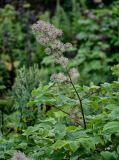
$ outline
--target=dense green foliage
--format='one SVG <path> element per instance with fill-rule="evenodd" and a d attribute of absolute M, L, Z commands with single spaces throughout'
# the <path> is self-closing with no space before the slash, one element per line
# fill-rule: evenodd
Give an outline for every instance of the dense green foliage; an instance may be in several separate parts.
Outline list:
<path fill-rule="evenodd" d="M 76 160 L 79 158 L 88 160 L 97 158 L 101 160 L 117 160 L 119 157 L 119 146 L 118 142 L 119 134 L 119 120 L 118 116 L 119 110 L 119 103 L 118 99 L 119 89 L 119 81 L 113 81 L 115 82 L 102 84 L 99 86 L 92 85 L 89 87 L 85 86 L 81 87 L 77 85 L 77 88 L 82 98 L 82 102 L 85 109 L 86 120 L 87 124 L 87 128 L 85 131 L 81 126 L 82 120 L 78 109 L 79 104 L 74 92 L 74 91 L 69 84 L 60 85 L 58 86 L 52 83 L 50 83 L 47 85 L 40 84 L 38 88 L 32 91 L 32 95 L 30 100 L 27 104 L 30 110 L 33 106 L 38 108 L 39 114 L 35 125 L 27 127 L 23 126 L 23 121 L 21 124 L 19 117 L 19 110 L 5 117 L 5 123 L 6 131 L 0 141 L 0 154 L 2 159 L 9 159 L 15 150 L 20 150 L 32 159 L 60 159 L 58 160 L 67 159 Z M 8 130 L 11 126 L 13 130 L 11 133 L 7 134 Z M 24 112 L 24 116 L 25 114 L 28 116 L 28 112 Z M 30 114 L 34 115 L 34 112 L 30 112 Z M 67 111 L 68 115 L 65 113 Z"/>
<path fill-rule="evenodd" d="M 118 62 L 119 56 L 119 32 L 118 28 L 119 24 L 119 2 L 115 1 L 108 6 L 102 5 L 97 5 L 88 9 L 87 1 L 70 0 L 70 3 L 57 0 L 56 6 L 51 6 L 53 10 L 49 10 L 50 0 L 45 0 L 40 7 L 41 11 L 39 13 L 39 7 L 36 7 L 36 12 L 34 12 L 37 1 L 29 3 L 23 2 L 21 10 L 14 6 L 9 4 L 0 9 L 0 95 L 0 160 L 10 160 L 16 150 L 24 153 L 29 160 L 96 160 L 119 160 L 119 83 L 119 66 Z M 36 41 L 34 36 L 31 31 L 31 26 L 37 19 L 41 19 L 51 22 L 57 27 L 62 29 L 64 33 L 62 37 L 63 42 L 70 41 L 73 45 L 73 49 L 63 54 L 70 59 L 69 67 L 75 67 L 79 69 L 80 78 L 75 82 L 75 86 L 79 94 L 80 94 L 86 120 L 87 129 L 84 129 L 80 106 L 75 92 L 70 83 L 54 83 L 49 81 L 51 74 L 56 72 L 65 71 L 62 67 L 57 64 L 55 66 L 54 61 L 50 55 L 45 55 L 42 47 Z M 11 4 L 16 4 L 15 0 Z M 44 8 L 46 4 L 46 11 Z"/>
<path fill-rule="evenodd" d="M 41 49 L 35 42 L 35 41 L 31 33 L 29 18 L 28 13 L 25 14 L 23 18 L 22 19 L 20 13 L 15 11 L 15 10 L 12 6 L 8 5 L 3 9 L 0 9 L 0 23 L 1 21 L 0 30 L 0 51 L 1 49 L 0 58 L 0 63 L 3 65 L 0 65 L 0 85 L 4 85 L 8 88 L 13 85 L 14 80 L 15 76 L 15 69 L 20 67 L 21 66 L 26 65 L 27 67 L 40 60 L 43 54 L 42 51 L 40 55 L 38 55 Z"/>

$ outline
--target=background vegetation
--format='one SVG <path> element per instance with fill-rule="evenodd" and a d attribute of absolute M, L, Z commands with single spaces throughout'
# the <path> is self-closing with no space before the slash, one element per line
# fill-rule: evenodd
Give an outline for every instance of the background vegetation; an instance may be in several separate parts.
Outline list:
<path fill-rule="evenodd" d="M 61 160 L 65 159 L 76 160 L 80 159 L 85 160 L 119 160 L 119 145 L 118 141 L 119 137 L 119 102 L 118 98 L 119 92 L 119 67 L 118 63 L 119 59 L 119 0 L 105 0 L 101 1 L 91 0 L 36 0 L 32 1 L 28 0 L 5 0 L 0 2 L 0 160 L 9 160 L 16 151 L 22 151 L 29 159 L 38 160 Z M 73 49 L 64 53 L 70 60 L 69 67 L 76 67 L 79 71 L 80 76 L 75 83 L 78 90 L 81 96 L 86 118 L 87 129 L 83 131 L 81 114 L 78 105 L 77 98 L 73 90 L 69 84 L 55 84 L 50 82 L 50 77 L 53 72 L 62 72 L 63 68 L 58 65 L 54 65 L 51 55 L 45 55 L 42 47 L 36 41 L 31 29 L 32 24 L 41 19 L 47 21 L 53 24 L 58 28 L 62 29 L 64 33 L 62 38 L 63 42 L 70 41 L 73 45 Z M 74 118 L 70 115 L 72 114 Z"/>

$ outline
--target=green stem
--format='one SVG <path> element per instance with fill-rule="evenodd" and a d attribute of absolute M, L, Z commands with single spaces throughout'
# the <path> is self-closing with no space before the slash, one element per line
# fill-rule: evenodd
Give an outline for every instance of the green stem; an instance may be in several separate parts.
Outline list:
<path fill-rule="evenodd" d="M 1 111 L 1 132 L 3 135 L 3 131 L 4 121 L 4 114 L 2 110 Z"/>
<path fill-rule="evenodd" d="M 84 129 L 88 128 L 86 126 L 86 122 L 83 108 L 82 101 L 82 100 L 73 82 L 71 77 L 67 68 L 66 69 L 67 73 L 69 77 L 72 87 L 73 87 L 78 98 L 80 103 L 80 107 L 82 115 L 84 127 Z"/>
<path fill-rule="evenodd" d="M 70 117 L 70 114 L 67 112 L 66 112 L 60 108 L 56 107 L 57 106 L 52 106 L 53 108 L 57 108 L 56 109 L 61 111 L 62 112 L 66 114 Z M 82 125 L 80 123 L 76 122 L 74 122 L 78 124 L 76 125 Z M 73 117 L 72 119 L 74 119 Z"/>

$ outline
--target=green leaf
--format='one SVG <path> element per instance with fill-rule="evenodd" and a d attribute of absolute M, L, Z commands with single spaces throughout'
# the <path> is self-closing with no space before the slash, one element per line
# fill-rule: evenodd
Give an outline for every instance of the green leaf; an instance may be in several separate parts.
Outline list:
<path fill-rule="evenodd" d="M 118 156 L 119 154 L 119 146 L 118 144 L 117 150 Z"/>
<path fill-rule="evenodd" d="M 111 135 L 114 133 L 119 133 L 119 122 L 117 121 L 111 121 L 113 122 L 108 122 L 108 123 L 104 125 L 103 129 L 104 137 L 105 135 L 107 139 L 110 140 L 111 140 Z"/>
<path fill-rule="evenodd" d="M 26 149 L 27 147 L 27 143 L 23 143 L 25 142 L 18 144 L 17 148 L 20 149 L 24 149 L 22 148 Z"/>
<path fill-rule="evenodd" d="M 117 156 L 116 152 L 103 151 L 102 153 L 101 151 L 101 155 L 103 158 L 103 160 L 117 160 L 118 157 Z"/>
<path fill-rule="evenodd" d="M 54 150 L 60 149 L 64 147 L 67 143 L 67 141 L 63 140 L 57 140 L 53 146 L 52 146 Z"/>
<path fill-rule="evenodd" d="M 79 147 L 80 146 L 78 141 L 74 141 L 64 140 L 57 140 L 55 144 L 54 143 L 53 148 L 54 150 L 61 149 L 62 148 L 67 149 L 72 152 L 75 152 Z"/>
<path fill-rule="evenodd" d="M 110 113 L 108 117 L 110 120 L 119 120 L 119 109 L 116 109 Z"/>
<path fill-rule="evenodd" d="M 110 133 L 119 132 L 119 122 L 115 121 L 111 121 L 113 122 L 108 122 L 105 126 L 104 124 L 103 131 L 104 132 Z"/>
<path fill-rule="evenodd" d="M 109 104 L 107 105 L 103 108 L 110 110 L 111 111 L 116 109 L 119 108 L 116 104 Z"/>

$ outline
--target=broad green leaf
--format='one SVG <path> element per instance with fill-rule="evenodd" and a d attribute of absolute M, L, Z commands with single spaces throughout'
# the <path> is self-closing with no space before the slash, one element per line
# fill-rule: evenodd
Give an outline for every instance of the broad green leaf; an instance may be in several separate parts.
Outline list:
<path fill-rule="evenodd" d="M 103 160 L 117 160 L 118 157 L 117 156 L 116 152 L 103 151 L 102 153 L 101 151 L 101 155 L 103 158 Z"/>
<path fill-rule="evenodd" d="M 111 135 L 115 133 L 119 133 L 119 122 L 117 121 L 111 121 L 113 122 L 108 122 L 108 123 L 104 125 L 103 129 L 103 133 L 105 137 L 109 140 L 111 140 Z"/>
<path fill-rule="evenodd" d="M 109 119 L 113 121 L 114 120 L 119 120 L 119 108 L 117 109 L 116 109 L 110 113 L 108 117 L 109 117 Z"/>
<path fill-rule="evenodd" d="M 108 133 L 112 133 L 119 132 L 119 122 L 117 121 L 111 121 L 113 122 L 108 122 L 108 123 L 104 125 L 103 130 L 104 133 L 105 131 L 108 135 Z"/>
<path fill-rule="evenodd" d="M 55 150 L 60 149 L 62 148 L 67 149 L 72 152 L 74 152 L 79 148 L 80 144 L 78 141 L 74 141 L 64 140 L 60 140 L 56 141 L 56 142 L 53 146 L 54 151 Z"/>
<path fill-rule="evenodd" d="M 103 108 L 107 109 L 111 111 L 119 108 L 119 106 L 118 106 L 115 104 L 109 104 L 107 105 Z"/>

